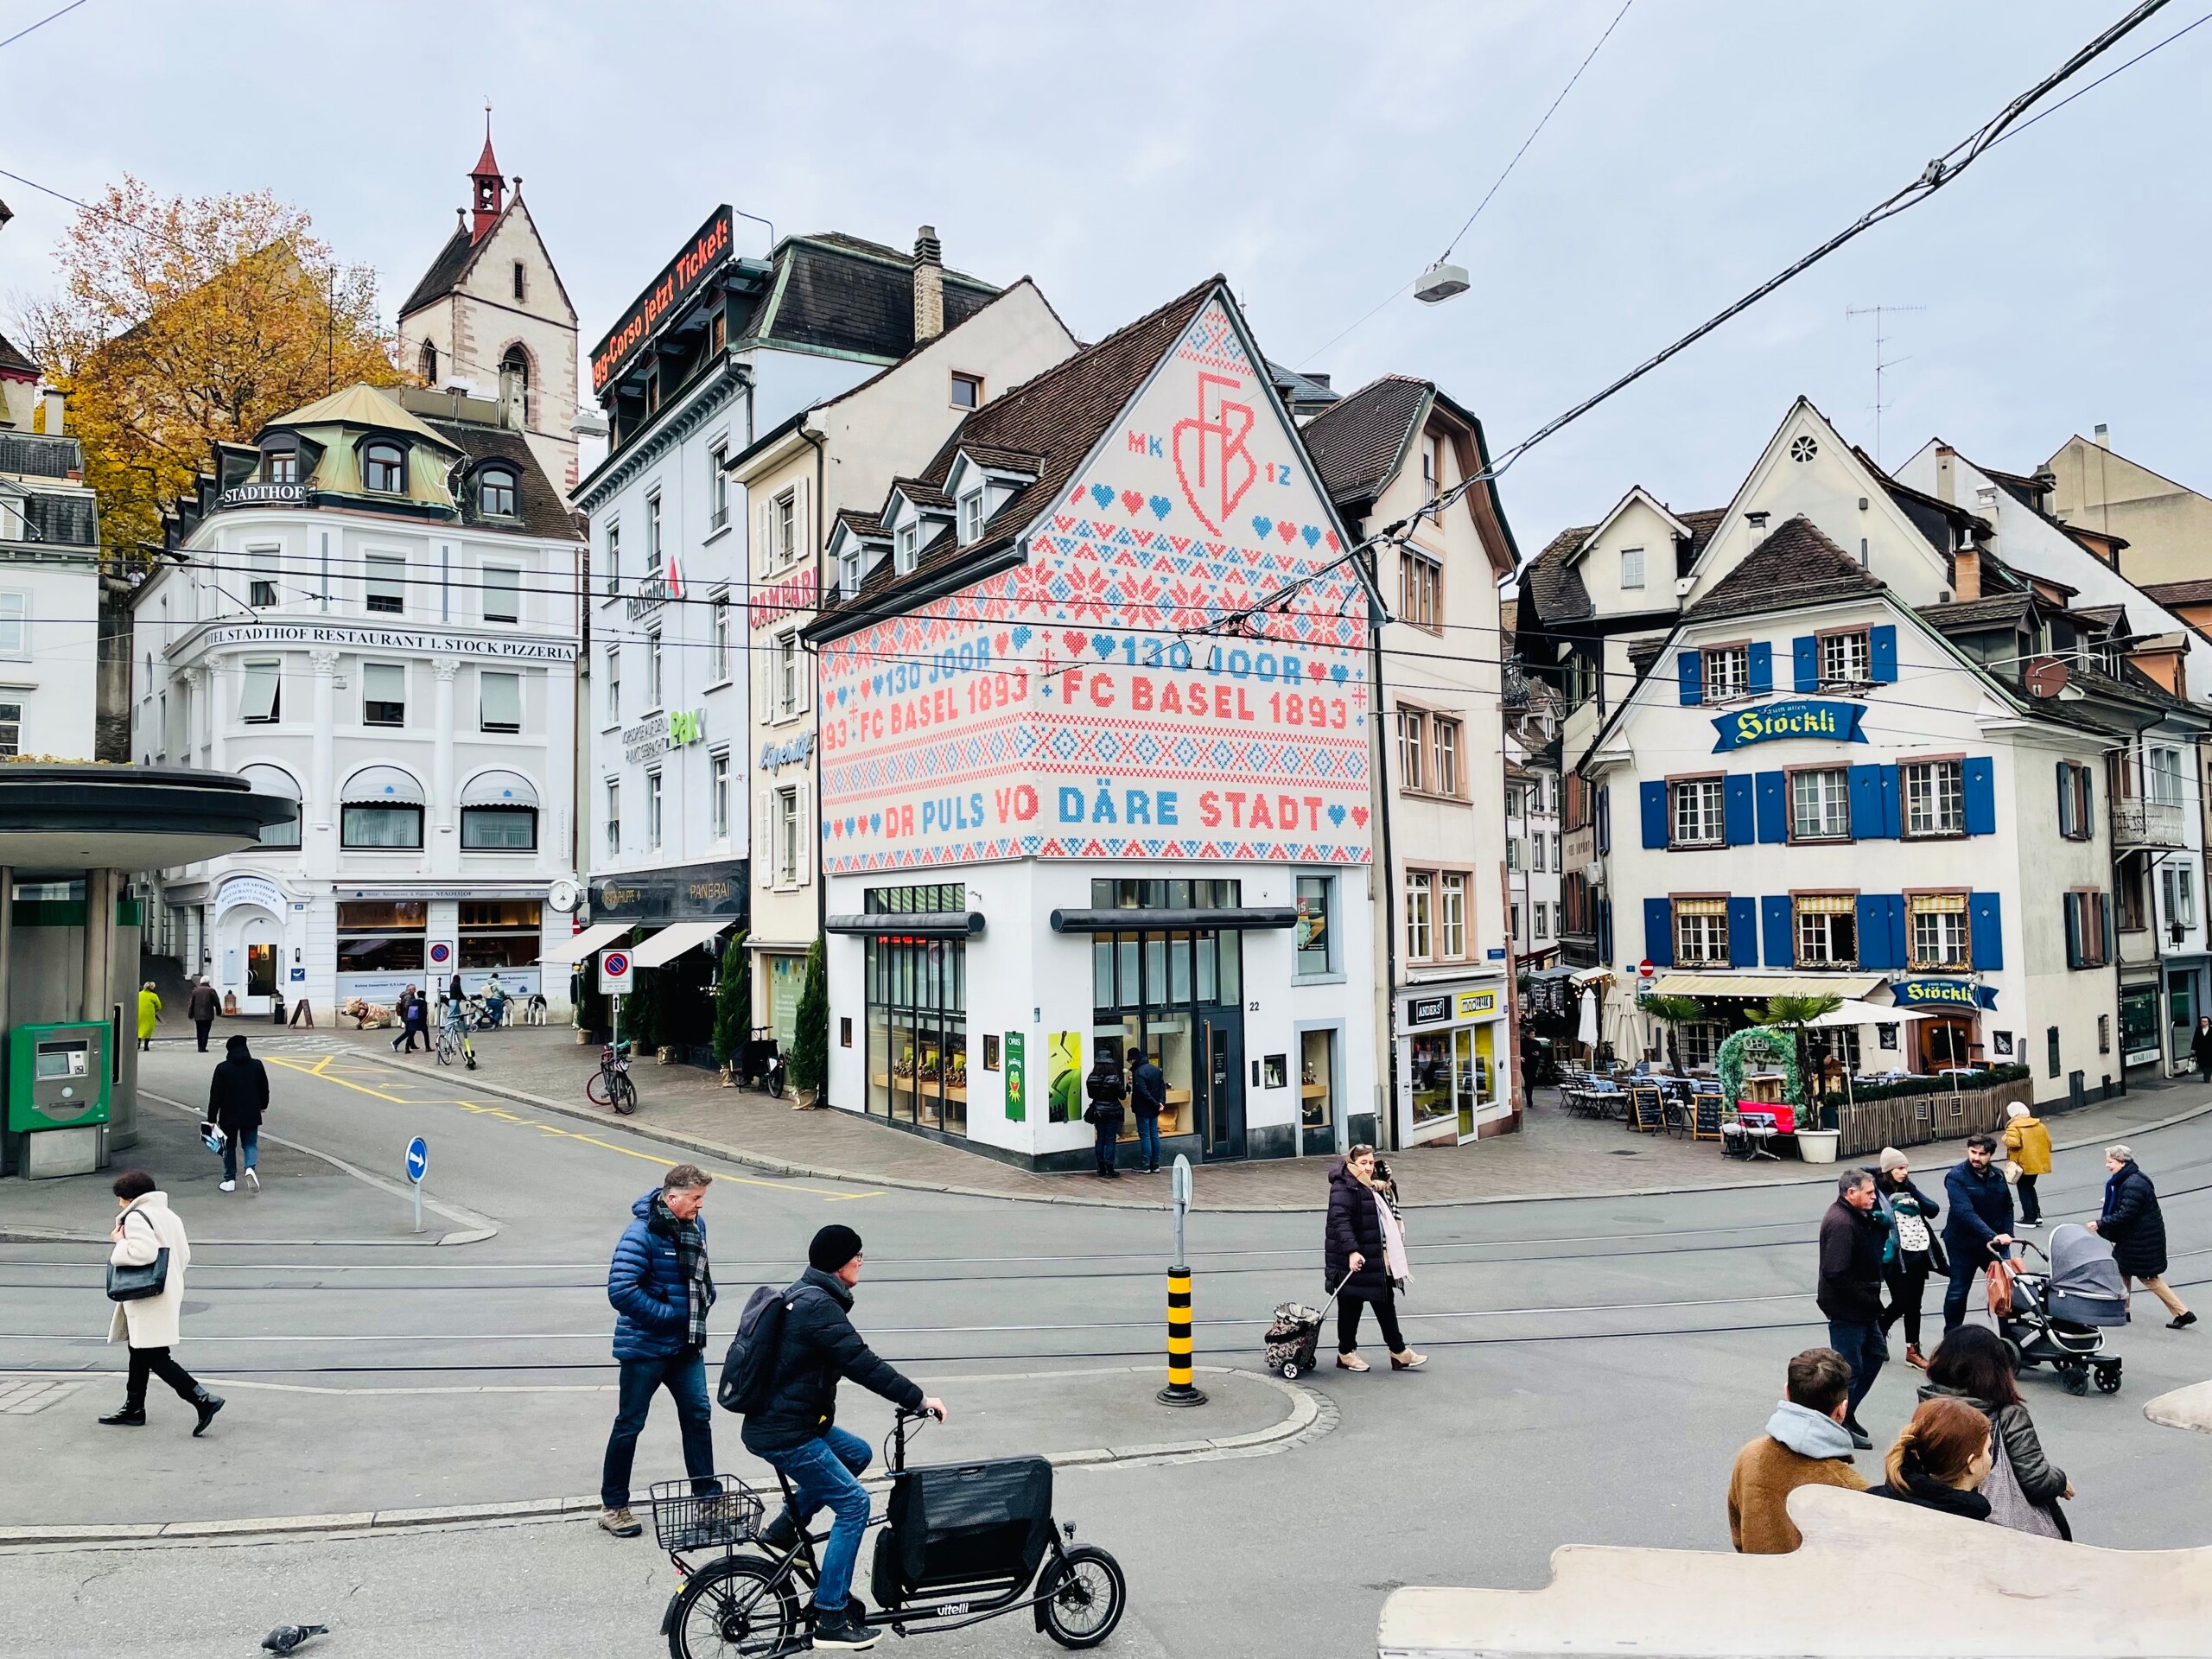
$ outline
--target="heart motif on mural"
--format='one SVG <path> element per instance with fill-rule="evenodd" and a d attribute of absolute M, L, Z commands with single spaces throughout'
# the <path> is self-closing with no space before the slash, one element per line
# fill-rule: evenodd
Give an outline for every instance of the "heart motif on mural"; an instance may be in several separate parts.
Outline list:
<path fill-rule="evenodd" d="M 1276 526 L 1277 534 L 1287 543 L 1292 541 L 1298 534 L 1298 527 L 1288 521 L 1281 521 Z"/>
<path fill-rule="evenodd" d="M 1061 637 L 1064 645 L 1071 655 L 1079 654 L 1087 642 L 1086 637 L 1078 632 L 1065 631 Z"/>
<path fill-rule="evenodd" d="M 1318 683 L 1325 677 L 1326 671 L 1325 664 L 1318 660 L 1310 660 L 1306 666 L 1309 677 Z"/>
<path fill-rule="evenodd" d="M 1363 828 L 1367 824 L 1370 814 L 1366 807 L 1356 807 L 1351 810 L 1351 816 L 1356 825 Z"/>
<path fill-rule="evenodd" d="M 1154 495 L 1149 499 L 1148 505 L 1158 520 L 1164 521 L 1172 511 L 1173 504 L 1169 499 L 1160 495 Z"/>
<path fill-rule="evenodd" d="M 1142 493 L 1133 490 L 1123 490 L 1119 498 L 1126 512 L 1133 517 L 1144 508 L 1146 500 Z"/>
<path fill-rule="evenodd" d="M 1068 499 L 1070 505 L 1080 503 L 1085 493 L 1085 487 L 1078 482 Z"/>
<path fill-rule="evenodd" d="M 1110 658 L 1115 643 L 1111 637 L 1103 633 L 1092 636 L 1089 643 L 1102 660 Z"/>
<path fill-rule="evenodd" d="M 873 694 L 878 696 L 881 696 L 882 683 L 880 677 L 874 677 L 869 683 L 870 688 Z"/>
<path fill-rule="evenodd" d="M 1114 499 L 1115 493 L 1110 486 L 1102 483 L 1092 485 L 1089 490 L 1091 497 L 1100 509 L 1109 505 Z"/>
<path fill-rule="evenodd" d="M 1347 677 L 1348 671 L 1343 664 L 1338 664 L 1332 666 L 1330 671 L 1332 678 L 1339 684 L 1344 683 Z"/>
<path fill-rule="evenodd" d="M 1270 533 L 1274 527 L 1273 521 L 1266 517 L 1255 516 L 1249 521 L 1256 537 L 1263 539 Z"/>
<path fill-rule="evenodd" d="M 880 833 L 880 820 L 881 817 L 880 813 L 874 813 L 869 816 L 868 822 L 869 833 L 874 834 Z"/>
<path fill-rule="evenodd" d="M 1031 630 L 1025 626 L 1012 630 L 1011 636 L 1015 650 L 1024 649 L 1033 636 Z"/>
<path fill-rule="evenodd" d="M 1339 540 L 1335 532 L 1330 531 L 1325 533 L 1324 539 L 1332 551 L 1337 550 L 1340 545 Z"/>
<path fill-rule="evenodd" d="M 1252 406 L 1229 401 L 1222 393 L 1241 388 L 1241 385 L 1223 376 L 1201 377 L 1198 400 L 1203 417 L 1209 384 L 1217 397 L 1213 418 L 1192 417 L 1176 422 L 1171 435 L 1172 458 L 1185 499 L 1206 526 L 1218 534 L 1259 474 L 1246 444 L 1256 417 Z"/>
<path fill-rule="evenodd" d="M 1007 652 L 1009 642 L 1009 634 L 1005 632 L 1001 632 L 994 638 L 993 645 L 995 654 L 1003 658 Z"/>
<path fill-rule="evenodd" d="M 1320 540 L 1322 532 L 1317 526 L 1307 525 L 1301 530 L 1300 534 L 1309 548 L 1314 547 Z"/>
<path fill-rule="evenodd" d="M 1334 825 L 1341 826 L 1345 817 L 1345 808 L 1340 804 L 1332 804 L 1328 809 L 1328 816 Z"/>

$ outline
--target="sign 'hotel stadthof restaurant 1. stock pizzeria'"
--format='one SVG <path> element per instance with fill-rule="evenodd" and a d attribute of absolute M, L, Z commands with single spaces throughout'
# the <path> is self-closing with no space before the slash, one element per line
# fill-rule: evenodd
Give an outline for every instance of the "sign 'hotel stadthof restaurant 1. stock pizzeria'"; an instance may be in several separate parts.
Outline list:
<path fill-rule="evenodd" d="M 1371 1135 L 1376 1069 L 1372 1007 L 1343 978 L 1370 950 L 1368 614 L 1363 589 L 1341 560 L 1345 538 L 1224 289 L 1212 282 L 971 414 L 921 480 L 894 483 L 860 594 L 836 594 L 811 632 L 820 646 L 823 864 L 832 917 L 833 1101 L 1053 1166 L 1087 1160 L 1090 1132 L 1076 1114 L 1008 1112 L 1001 1039 L 1026 1035 L 1027 1054 L 1060 1071 L 1145 1050 L 1168 1077 L 1168 1147 L 1210 1157 L 1288 1154 L 1300 1125 L 1332 1142 L 1347 1122 Z M 1242 626 L 1222 619 L 1313 577 Z M 1049 1079 L 1031 1079 L 1031 1101 L 1058 1102 Z M 1295 931 L 1300 906 L 1328 925 Z"/>

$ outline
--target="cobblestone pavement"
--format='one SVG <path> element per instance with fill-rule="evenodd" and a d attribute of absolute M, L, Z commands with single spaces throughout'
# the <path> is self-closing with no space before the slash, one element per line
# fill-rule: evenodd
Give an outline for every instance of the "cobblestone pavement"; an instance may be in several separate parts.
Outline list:
<path fill-rule="evenodd" d="M 1105 1183 L 1089 1174 L 1039 1174 L 842 1110 L 802 1111 L 757 1092 L 721 1088 L 715 1074 L 696 1067 L 639 1063 L 633 1071 L 641 1105 L 624 1127 L 670 1144 L 787 1173 L 1019 1199 L 1160 1208 L 1169 1202 L 1167 1173 Z M 1834 1173 L 1791 1160 L 1750 1164 L 1724 1159 L 1716 1142 L 1630 1133 L 1619 1123 L 1567 1117 L 1552 1090 L 1540 1090 L 1523 1132 L 1461 1146 L 1423 1147 L 1392 1155 L 1404 1198 L 1417 1205 L 1827 1181 Z M 613 1122 L 612 1114 L 587 1102 L 583 1085 L 597 1067 L 597 1046 L 578 1044 L 570 1027 L 512 1027 L 478 1039 L 481 1068 L 468 1081 L 549 1111 Z M 1326 1158 L 1205 1165 L 1195 1182 L 1198 1209 L 1316 1209 L 1325 1206 Z M 2116 1137 L 2198 1109 L 2212 1109 L 2212 1091 L 2192 1081 L 2148 1088 L 2052 1122 L 2059 1143 Z M 321 1028 L 278 1032 L 250 1022 L 224 1020 L 220 1034 L 241 1028 L 268 1054 L 353 1051 L 435 1072 L 434 1058 L 393 1055 L 391 1031 Z M 1962 1144 L 1948 1141 L 1913 1149 L 1921 1166 L 1942 1166 L 1963 1156 Z"/>

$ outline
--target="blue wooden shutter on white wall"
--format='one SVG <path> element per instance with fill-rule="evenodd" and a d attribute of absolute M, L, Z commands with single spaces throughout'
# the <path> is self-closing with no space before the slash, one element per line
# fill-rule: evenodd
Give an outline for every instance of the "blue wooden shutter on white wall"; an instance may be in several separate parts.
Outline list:
<path fill-rule="evenodd" d="M 1771 968 L 1787 968 L 1794 966 L 1794 906 L 1789 895 L 1766 895 L 1761 901 L 1764 924 L 1765 965 Z"/>
<path fill-rule="evenodd" d="M 1748 689 L 1751 696 L 1770 695 L 1774 690 L 1772 646 L 1769 641 L 1756 641 L 1750 644 L 1748 656 Z"/>
<path fill-rule="evenodd" d="M 1668 788 L 1666 783 L 1645 781 L 1638 785 L 1642 822 L 1642 845 L 1647 849 L 1664 849 L 1669 846 Z"/>
<path fill-rule="evenodd" d="M 1869 629 L 1870 676 L 1876 683 L 1894 683 L 1898 678 L 1897 645 L 1897 628 L 1892 625 L 1882 625 Z"/>
<path fill-rule="evenodd" d="M 1643 900 L 1644 930 L 1644 956 L 1656 966 L 1671 967 L 1674 963 L 1672 936 L 1671 901 L 1664 898 L 1648 898 Z"/>
<path fill-rule="evenodd" d="M 1869 969 L 1890 969 L 1900 965 L 1891 958 L 1888 947 L 1889 931 L 1886 901 L 1883 895 L 1861 893 L 1857 899 L 1858 956 L 1860 967 Z"/>
<path fill-rule="evenodd" d="M 1701 659 L 1699 652 L 1693 651 L 1681 651 L 1676 656 L 1679 698 L 1681 705 L 1696 705 L 1701 702 Z"/>
<path fill-rule="evenodd" d="M 2001 933 L 2001 894 L 1993 892 L 1971 893 L 1969 912 L 1972 966 L 1978 971 L 2001 970 L 2004 965 Z"/>
<path fill-rule="evenodd" d="M 1850 766 L 1848 777 L 1850 833 L 1854 840 L 1883 839 L 1886 834 L 1882 798 L 1882 766 L 1873 764 Z"/>
<path fill-rule="evenodd" d="M 1962 764 L 1963 806 L 1966 833 L 1970 836 L 1994 834 L 1997 827 L 1993 796 L 1993 762 L 1991 757 L 1967 758 Z"/>
<path fill-rule="evenodd" d="M 1724 830 L 1726 844 L 1731 846 L 1751 844 L 1755 839 L 1754 779 L 1751 774 L 1730 773 L 1724 778 Z"/>
<path fill-rule="evenodd" d="M 1792 653 L 1794 687 L 1798 693 L 1815 692 L 1819 686 L 1819 657 L 1817 639 L 1814 636 L 1798 636 L 1792 639 Z"/>
<path fill-rule="evenodd" d="M 1611 853 L 1610 785 L 1598 786 L 1595 794 L 1594 830 L 1596 850 L 1600 855 Z"/>
<path fill-rule="evenodd" d="M 1750 896 L 1731 896 L 1728 900 L 1729 939 L 1729 966 L 1733 967 L 1756 967 L 1758 960 L 1758 899 Z"/>
<path fill-rule="evenodd" d="M 1783 843 L 1788 841 L 1789 806 L 1788 775 L 1781 771 L 1758 772 L 1756 777 L 1757 839 L 1761 843 Z"/>

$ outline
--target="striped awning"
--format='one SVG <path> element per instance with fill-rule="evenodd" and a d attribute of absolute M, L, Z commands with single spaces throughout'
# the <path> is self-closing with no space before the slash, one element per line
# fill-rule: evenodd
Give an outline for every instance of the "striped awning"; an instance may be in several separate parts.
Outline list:
<path fill-rule="evenodd" d="M 1801 996 L 1835 995 L 1859 1001 L 1884 982 L 1884 975 L 1806 976 L 1802 975 L 1674 972 L 1660 975 L 1654 988 L 1660 995 L 1763 1000 L 1779 995 Z"/>

